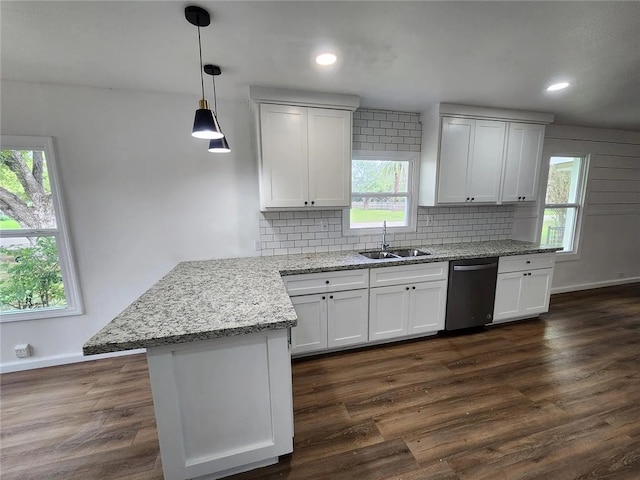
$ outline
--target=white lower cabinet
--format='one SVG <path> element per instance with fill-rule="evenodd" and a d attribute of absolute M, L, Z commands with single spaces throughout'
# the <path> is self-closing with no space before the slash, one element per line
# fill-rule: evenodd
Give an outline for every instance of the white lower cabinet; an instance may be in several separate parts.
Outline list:
<path fill-rule="evenodd" d="M 368 338 L 368 289 L 355 290 L 311 295 L 296 296 L 291 298 L 298 317 L 298 325 L 291 330 L 292 354 L 304 353 L 366 342 Z"/>
<path fill-rule="evenodd" d="M 168 480 L 181 480 L 204 477 L 208 479 L 220 478 L 278 462 L 278 457 L 293 452 L 293 433 L 291 363 L 286 330 L 267 330 L 261 332 L 187 343 L 151 347 L 147 349 L 147 356 L 164 478 Z"/>
<path fill-rule="evenodd" d="M 369 341 L 410 335 L 425 332 L 435 332 L 444 328 L 447 280 L 440 281 L 372 288 L 370 292 L 370 306 Z"/>
<path fill-rule="evenodd" d="M 548 311 L 551 285 L 553 274 L 553 268 L 503 273 L 498 274 L 494 312 L 494 323 L 521 318 L 531 317 Z"/>
<path fill-rule="evenodd" d="M 438 331 L 444 329 L 448 270 L 446 261 L 430 264 L 414 265 L 403 267 L 391 267 L 376 269 L 371 275 L 371 285 L 369 303 L 369 340 L 372 341 Z M 397 283 L 394 285 L 385 285 L 390 282 Z"/>

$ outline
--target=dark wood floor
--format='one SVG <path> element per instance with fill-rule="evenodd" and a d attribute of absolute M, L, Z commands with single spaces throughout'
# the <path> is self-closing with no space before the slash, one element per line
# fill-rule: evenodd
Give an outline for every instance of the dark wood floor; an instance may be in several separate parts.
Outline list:
<path fill-rule="evenodd" d="M 433 338 L 294 362 L 295 452 L 276 465 L 233 477 L 237 479 L 385 479 L 389 480 L 464 479 L 640 479 L 640 284 L 552 296 L 551 310 L 542 319 L 495 327 L 473 335 Z M 139 355 L 1 375 L 1 479 L 75 480 L 110 479 L 144 480 L 163 479 L 145 356 Z"/>

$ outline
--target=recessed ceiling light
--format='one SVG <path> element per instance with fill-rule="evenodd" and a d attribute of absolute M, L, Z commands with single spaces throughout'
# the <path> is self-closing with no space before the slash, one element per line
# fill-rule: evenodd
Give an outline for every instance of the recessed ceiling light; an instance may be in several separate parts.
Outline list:
<path fill-rule="evenodd" d="M 327 65 L 331 65 L 335 63 L 337 59 L 336 55 L 331 53 L 324 53 L 319 55 L 315 58 L 317 64 L 325 66 Z"/>
<path fill-rule="evenodd" d="M 559 82 L 561 83 L 556 83 L 549 86 L 548 86 L 546 90 L 550 92 L 552 91 L 556 91 L 561 90 L 567 88 L 570 84 L 567 82 Z"/>

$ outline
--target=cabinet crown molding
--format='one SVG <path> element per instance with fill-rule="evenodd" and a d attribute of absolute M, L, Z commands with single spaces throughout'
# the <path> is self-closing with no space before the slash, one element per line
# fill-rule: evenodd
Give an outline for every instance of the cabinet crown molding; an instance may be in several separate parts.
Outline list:
<path fill-rule="evenodd" d="M 550 113 L 525 111 L 475 106 L 471 106 L 448 103 L 438 103 L 438 109 L 440 116 L 467 117 L 496 120 L 515 121 L 520 121 L 530 123 L 549 124 L 554 121 L 555 115 Z"/>
<path fill-rule="evenodd" d="M 257 103 L 270 103 L 284 105 L 329 108 L 342 110 L 355 111 L 360 105 L 360 97 L 356 95 L 315 92 L 258 86 L 249 86 L 249 99 Z"/>

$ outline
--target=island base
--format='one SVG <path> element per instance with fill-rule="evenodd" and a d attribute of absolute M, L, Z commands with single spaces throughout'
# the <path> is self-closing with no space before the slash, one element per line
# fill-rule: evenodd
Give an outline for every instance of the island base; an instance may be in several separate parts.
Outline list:
<path fill-rule="evenodd" d="M 231 337 L 148 348 L 147 354 L 163 470 L 165 480 L 214 479 L 276 463 L 279 456 L 293 452 L 293 417 L 291 379 L 291 365 L 287 329 L 266 331 Z"/>

